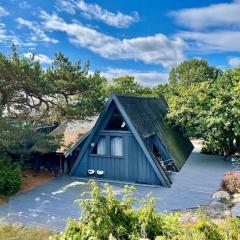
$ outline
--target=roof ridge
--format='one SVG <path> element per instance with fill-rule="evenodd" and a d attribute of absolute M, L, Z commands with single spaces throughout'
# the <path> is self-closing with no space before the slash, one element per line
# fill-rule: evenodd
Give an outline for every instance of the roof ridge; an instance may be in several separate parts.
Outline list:
<path fill-rule="evenodd" d="M 159 99 L 164 100 L 164 97 L 160 96 L 159 97 L 153 96 L 137 96 L 129 95 L 115 94 L 115 96 L 120 97 L 127 97 L 134 98 L 138 98 L 145 99 L 143 98 L 148 99 Z"/>

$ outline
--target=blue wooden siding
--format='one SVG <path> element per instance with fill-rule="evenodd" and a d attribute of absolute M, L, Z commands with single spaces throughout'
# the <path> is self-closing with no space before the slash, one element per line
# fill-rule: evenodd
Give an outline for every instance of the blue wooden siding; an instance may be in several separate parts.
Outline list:
<path fill-rule="evenodd" d="M 154 184 L 159 185 L 161 184 L 156 174 L 138 143 L 135 138 L 131 132 L 111 131 L 98 131 L 93 138 L 95 140 L 99 138 L 99 136 L 104 136 L 108 139 L 110 139 L 110 136 L 119 136 L 123 137 L 123 157 L 116 157 L 110 155 L 110 144 L 107 140 L 107 154 L 103 156 L 97 155 L 91 153 L 91 147 L 89 144 L 88 148 L 75 171 L 74 171 L 73 175 L 79 177 L 87 177 L 87 170 L 90 169 L 99 170 L 103 170 L 104 174 L 103 178 L 111 180 L 115 180 L 132 182 L 148 184 Z"/>

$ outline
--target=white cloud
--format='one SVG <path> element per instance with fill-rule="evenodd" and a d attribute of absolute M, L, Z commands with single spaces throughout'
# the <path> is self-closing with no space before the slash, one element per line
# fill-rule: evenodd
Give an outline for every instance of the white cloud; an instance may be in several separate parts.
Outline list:
<path fill-rule="evenodd" d="M 22 2 L 18 2 L 20 3 L 18 4 L 21 9 L 30 9 L 31 8 L 31 4 L 26 1 L 20 1 Z"/>
<path fill-rule="evenodd" d="M 9 13 L 6 9 L 1 6 L 0 7 L 0 17 L 9 15 Z"/>
<path fill-rule="evenodd" d="M 75 22 L 68 23 L 56 15 L 50 15 L 42 11 L 41 16 L 45 28 L 51 30 L 65 32 L 68 36 L 70 41 L 78 46 L 87 48 L 105 58 L 112 59 L 132 59 L 136 61 L 140 60 L 147 64 L 159 64 L 166 68 L 174 66 L 183 60 L 184 56 L 183 52 L 186 46 L 184 41 L 179 37 L 170 38 L 163 34 L 158 34 L 151 36 L 140 37 L 127 39 L 121 39 L 110 36 L 97 31 L 91 28 Z"/>
<path fill-rule="evenodd" d="M 240 57 L 232 57 L 228 59 L 228 61 L 229 65 L 233 67 L 240 66 Z"/>
<path fill-rule="evenodd" d="M 229 3 L 225 3 L 213 4 L 206 7 L 198 8 L 192 8 L 184 9 L 170 13 L 170 15 L 174 16 L 177 22 L 182 25 L 192 29 L 199 30 L 205 29 L 211 27 L 218 27 L 222 28 L 231 26 L 240 27 L 240 0 Z"/>
<path fill-rule="evenodd" d="M 40 25 L 34 22 L 27 20 L 24 19 L 20 17 L 19 16 L 16 20 L 19 25 L 25 26 L 29 28 L 29 29 L 33 31 L 31 34 L 31 40 L 35 42 L 38 41 L 42 41 L 48 43 L 58 43 L 58 40 L 48 37 L 45 32 L 41 27 Z"/>
<path fill-rule="evenodd" d="M 126 69 L 112 68 L 108 68 L 107 71 L 103 72 L 101 74 L 109 80 L 110 80 L 117 77 L 129 75 L 129 76 L 133 76 L 138 82 L 148 86 L 152 86 L 156 85 L 160 83 L 165 83 L 167 82 L 169 73 L 160 72 L 154 71 L 140 71 L 132 69 Z"/>
<path fill-rule="evenodd" d="M 19 44 L 20 42 L 19 38 L 16 36 L 8 33 L 6 29 L 6 27 L 4 23 L 0 23 L 0 43 L 3 44 L 4 44 L 9 47 L 9 45 L 13 43 L 15 44 Z"/>
<path fill-rule="evenodd" d="M 181 32 L 176 35 L 178 36 L 189 42 L 190 47 L 194 51 L 215 52 L 228 52 L 235 51 L 239 52 L 240 50 L 240 31 L 222 31 L 200 32 L 195 32 L 187 31 L 185 32 Z"/>
<path fill-rule="evenodd" d="M 133 12 L 131 15 L 127 15 L 120 12 L 119 11 L 115 13 L 107 10 L 96 4 L 91 4 L 87 3 L 83 0 L 59 0 L 58 3 L 58 9 L 60 10 L 69 12 L 71 14 L 75 14 L 78 9 L 81 13 L 81 14 L 90 19 L 96 19 L 101 21 L 111 26 L 113 26 L 119 28 L 125 28 L 132 24 L 133 23 L 138 21 L 139 20 L 139 16 L 137 12 Z"/>
<path fill-rule="evenodd" d="M 30 59 L 34 59 L 32 60 L 37 61 L 41 63 L 42 64 L 51 64 L 52 62 L 52 60 L 47 56 L 43 54 L 34 54 L 30 52 L 26 52 L 28 53 L 24 53 L 24 57 Z"/>

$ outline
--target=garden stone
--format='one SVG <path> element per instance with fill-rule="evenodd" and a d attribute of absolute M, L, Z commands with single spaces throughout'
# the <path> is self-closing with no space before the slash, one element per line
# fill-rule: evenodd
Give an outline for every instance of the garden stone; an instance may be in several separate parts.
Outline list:
<path fill-rule="evenodd" d="M 198 216 L 196 213 L 192 212 L 184 212 L 186 213 L 182 213 L 181 216 L 180 221 L 183 223 L 189 224 L 193 224 L 197 222 Z"/>
<path fill-rule="evenodd" d="M 221 202 L 214 201 L 212 202 L 211 203 L 208 208 L 204 209 L 205 214 L 209 216 L 215 218 L 219 218 L 217 217 L 222 216 L 223 212 L 229 210 L 228 205 L 225 204 Z"/>
<path fill-rule="evenodd" d="M 240 193 L 235 193 L 233 196 L 233 198 L 232 202 L 235 203 L 240 203 Z"/>
<path fill-rule="evenodd" d="M 222 209 L 226 209 L 227 208 L 226 204 L 222 203 L 223 202 L 214 201 L 212 202 L 211 202 L 210 206 L 211 208 Z"/>
<path fill-rule="evenodd" d="M 223 201 L 227 201 L 230 200 L 230 194 L 228 192 L 224 191 L 219 191 L 215 193 L 212 197 L 214 200 L 215 201 L 219 202 Z"/>
<path fill-rule="evenodd" d="M 231 210 L 227 210 L 222 213 L 222 217 L 227 218 L 231 217 L 232 215 Z"/>

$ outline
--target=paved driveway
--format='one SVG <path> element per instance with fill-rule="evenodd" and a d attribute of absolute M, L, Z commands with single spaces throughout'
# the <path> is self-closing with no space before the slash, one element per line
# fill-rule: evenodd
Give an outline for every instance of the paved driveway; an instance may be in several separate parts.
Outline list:
<path fill-rule="evenodd" d="M 85 180 L 62 176 L 54 179 L 28 192 L 12 197 L 9 203 L 0 207 L 0 220 L 8 222 L 20 222 L 26 225 L 42 227 L 46 227 L 52 230 L 61 230 L 65 227 L 68 217 L 78 219 L 80 215 L 80 208 L 73 202 L 77 199 L 81 198 L 81 193 L 85 192 L 89 190 Z M 181 171 L 173 176 L 173 183 L 172 188 L 141 186 L 137 186 L 136 196 L 143 199 L 150 191 L 154 197 L 158 198 L 158 202 L 157 207 L 158 211 L 168 211 L 196 207 L 199 205 L 206 205 L 210 203 L 212 194 L 219 188 L 224 173 L 232 168 L 230 163 L 223 161 L 222 157 L 205 155 L 201 154 L 195 149 L 184 166 Z M 121 184 L 111 183 L 115 192 L 121 197 L 125 185 Z"/>

